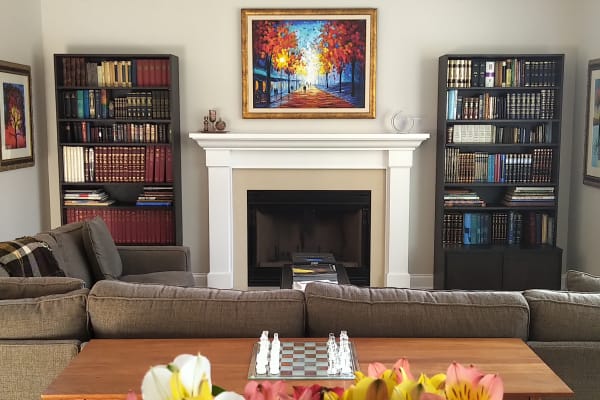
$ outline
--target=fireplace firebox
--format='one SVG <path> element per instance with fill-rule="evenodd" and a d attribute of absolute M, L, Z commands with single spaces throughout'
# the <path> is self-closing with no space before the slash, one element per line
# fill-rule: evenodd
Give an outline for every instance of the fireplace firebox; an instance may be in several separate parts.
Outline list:
<path fill-rule="evenodd" d="M 370 285 L 370 266 L 371 194 L 369 190 L 247 190 L 248 238 L 248 286 L 280 286 L 281 267 L 292 264 L 292 253 L 302 252 L 323 253 L 333 253 L 337 263 L 344 266 L 352 283 L 358 285 Z"/>

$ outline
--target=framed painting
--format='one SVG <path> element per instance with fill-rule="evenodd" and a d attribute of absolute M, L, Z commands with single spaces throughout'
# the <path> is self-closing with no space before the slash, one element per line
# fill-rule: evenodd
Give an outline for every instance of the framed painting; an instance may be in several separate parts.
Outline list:
<path fill-rule="evenodd" d="M 2 94 L 0 98 L 0 171 L 33 166 L 34 162 L 33 129 L 31 105 L 31 71 L 30 66 L 0 61 L 0 86 Z"/>
<path fill-rule="evenodd" d="M 588 69 L 588 87 L 586 121 L 583 180 L 584 184 L 600 187 L 600 59 L 589 60 Z"/>
<path fill-rule="evenodd" d="M 243 118 L 375 118 L 376 41 L 377 9 L 241 9 L 242 55 L 242 96 Z"/>

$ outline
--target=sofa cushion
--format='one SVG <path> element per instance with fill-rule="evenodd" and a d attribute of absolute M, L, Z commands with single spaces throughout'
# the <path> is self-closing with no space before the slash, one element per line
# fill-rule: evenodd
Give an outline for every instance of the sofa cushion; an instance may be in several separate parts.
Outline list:
<path fill-rule="evenodd" d="M 117 248 L 108 227 L 101 217 L 97 216 L 92 219 L 85 221 L 83 231 L 83 239 L 84 246 L 92 267 L 93 274 L 97 280 L 106 279 L 118 279 L 122 274 L 122 262 Z"/>
<path fill-rule="evenodd" d="M 75 339 L 84 340 L 88 339 L 86 304 L 88 289 L 80 289 L 71 292 L 31 298 L 0 300 L 0 313 L 2 320 L 11 322 L 0 324 L 0 339 Z"/>
<path fill-rule="evenodd" d="M 52 249 L 55 257 L 61 269 L 65 272 L 66 276 L 76 278 L 83 280 L 88 288 L 94 283 L 91 274 L 91 268 L 85 250 L 83 242 L 83 221 L 66 224 L 46 232 L 39 233 L 34 237 L 46 241 Z"/>
<path fill-rule="evenodd" d="M 77 340 L 38 340 L 10 341 L 0 340 L 0 382 L 2 382 L 2 400 L 11 400 L 40 399 L 42 393 L 79 352 L 81 342 Z"/>
<path fill-rule="evenodd" d="M 195 286 L 195 280 L 193 274 L 188 271 L 162 271 L 156 272 L 142 274 L 124 275 L 119 278 L 120 281 L 135 283 L 162 284 L 172 286 L 191 287 Z"/>
<path fill-rule="evenodd" d="M 202 288 L 184 288 L 171 286 L 136 284 L 117 281 L 105 280 L 96 283 L 90 291 L 88 309 L 92 329 L 96 338 L 146 338 L 259 337 L 263 329 L 278 333 L 283 337 L 303 337 L 305 323 L 304 293 L 294 290 L 254 291 L 225 290 Z"/>
<path fill-rule="evenodd" d="M 518 292 L 429 291 L 425 290 L 389 288 L 364 288 L 348 285 L 340 285 L 317 282 L 310 282 L 305 289 L 307 313 L 307 332 L 310 337 L 327 337 L 328 333 L 347 329 L 349 336 L 360 337 L 513 337 L 526 339 L 528 334 L 529 308 L 523 296 Z"/>
<path fill-rule="evenodd" d="M 24 278 L 18 277 L 12 277 L 10 278 L 0 278 L 0 300 L 38 297 L 55 294 L 60 294 L 84 288 L 84 282 L 80 279 L 64 277 L 28 277 Z"/>
<path fill-rule="evenodd" d="M 568 291 L 585 292 L 600 292 L 600 276 L 596 276 L 588 273 L 574 270 L 568 270 L 566 274 L 566 288 Z"/>
<path fill-rule="evenodd" d="M 531 319 L 529 340 L 536 341 L 600 341 L 600 293 L 585 293 L 563 292 L 537 289 L 524 291 L 524 295 L 530 307 Z"/>
<path fill-rule="evenodd" d="M 6 270 L 9 276 L 21 277 L 44 276 L 65 276 L 64 272 L 60 269 L 56 260 L 53 255 L 51 250 L 47 244 L 32 237 L 22 237 L 12 241 L 0 242 L 0 268 Z"/>

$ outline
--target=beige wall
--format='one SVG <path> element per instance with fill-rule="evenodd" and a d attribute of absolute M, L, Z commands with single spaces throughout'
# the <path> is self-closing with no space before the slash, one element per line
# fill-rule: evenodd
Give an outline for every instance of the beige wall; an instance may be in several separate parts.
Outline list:
<path fill-rule="evenodd" d="M 241 119 L 241 92 L 240 11 L 241 7 L 275 8 L 284 6 L 280 0 L 256 0 L 250 4 L 241 0 L 228 0 L 217 2 L 186 0 L 161 1 L 155 0 L 105 0 L 100 2 L 85 0 L 53 0 L 42 2 L 45 72 L 49 143 L 49 184 L 52 202 L 48 207 L 54 225 L 58 224 L 59 202 L 57 188 L 56 131 L 54 113 L 52 54 L 66 52 L 128 52 L 141 53 L 166 52 L 178 55 L 180 59 L 184 243 L 191 247 L 195 272 L 208 272 L 208 241 L 207 176 L 203 151 L 187 137 L 187 132 L 199 130 L 208 108 L 216 108 L 233 131 L 278 132 L 381 132 L 387 129 L 387 117 L 394 111 L 403 110 L 410 114 L 422 116 L 422 130 L 435 133 L 437 78 L 437 59 L 441 54 L 465 52 L 516 52 L 567 53 L 567 79 L 565 94 L 564 127 L 568 134 L 573 121 L 572 112 L 576 50 L 581 38 L 577 33 L 579 21 L 572 11 L 572 2 L 561 0 L 505 0 L 499 8 L 495 3 L 476 0 L 447 1 L 439 0 L 383 0 L 371 3 L 357 0 L 330 0 L 327 7 L 374 7 L 378 8 L 377 118 L 369 120 L 247 120 Z M 409 255 L 410 273 L 428 285 L 433 266 L 433 233 L 435 136 L 415 152 L 411 196 Z M 571 138 L 565 134 L 562 162 L 561 208 L 559 218 L 559 245 L 566 246 L 568 198 Z M 321 0 L 306 0 L 285 6 L 323 7 Z M 598 8 L 589 1 L 588 7 Z"/>
<path fill-rule="evenodd" d="M 578 40 L 579 46 L 577 56 L 575 91 L 575 100 L 572 108 L 574 112 L 572 159 L 570 201 L 568 242 L 569 252 L 567 262 L 567 267 L 586 271 L 600 276 L 600 246 L 598 245 L 600 237 L 600 188 L 583 185 L 583 161 L 586 126 L 585 117 L 587 94 L 588 60 L 600 58 L 600 42 L 598 42 L 598 15 L 600 15 L 600 2 L 593 0 L 585 0 L 578 3 L 580 9 L 585 10 L 580 20 L 580 30 Z"/>
<path fill-rule="evenodd" d="M 48 210 L 48 190 L 46 144 L 45 97 L 44 70 L 42 43 L 41 10 L 41 0 L 27 0 L 29 1 L 10 2 L 10 8 L 5 1 L 2 5 L 2 21 L 0 28 L 0 60 L 31 66 L 32 76 L 32 99 L 34 150 L 35 166 L 19 169 L 0 172 L 0 241 L 13 239 L 20 236 L 34 234 L 49 225 Z"/>
<path fill-rule="evenodd" d="M 237 169 L 233 171 L 234 247 L 234 287 L 247 289 L 247 190 L 371 190 L 371 286 L 380 286 L 384 284 L 385 272 L 384 268 L 385 232 L 385 190 L 386 178 L 384 170 L 279 170 Z"/>

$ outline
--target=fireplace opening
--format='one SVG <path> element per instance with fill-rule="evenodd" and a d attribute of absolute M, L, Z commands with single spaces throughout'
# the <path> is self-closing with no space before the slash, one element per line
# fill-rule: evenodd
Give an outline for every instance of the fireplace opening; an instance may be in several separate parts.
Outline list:
<path fill-rule="evenodd" d="M 292 253 L 304 252 L 315 253 L 332 253 L 338 265 L 344 265 L 352 284 L 367 286 L 370 284 L 370 244 L 371 192 L 367 190 L 247 190 L 248 238 L 248 286 L 280 286 L 281 267 L 292 264 Z"/>

